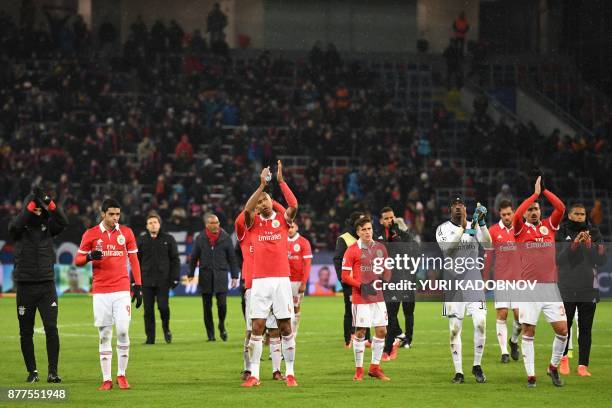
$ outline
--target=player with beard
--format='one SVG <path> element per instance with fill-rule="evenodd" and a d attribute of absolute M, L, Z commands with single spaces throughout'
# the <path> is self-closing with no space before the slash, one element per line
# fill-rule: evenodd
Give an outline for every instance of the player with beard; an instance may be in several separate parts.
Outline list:
<path fill-rule="evenodd" d="M 517 251 L 512 223 L 514 213 L 511 202 L 507 200 L 501 200 L 498 209 L 500 219 L 498 223 L 491 226 L 489 230 L 494 247 L 485 251 L 484 279 L 488 281 L 488 274 L 493 263 L 494 265 L 494 279 L 500 281 L 512 281 L 520 279 L 520 259 Z M 501 351 L 501 363 L 508 363 L 511 356 L 516 362 L 519 358 L 518 337 L 521 331 L 521 325 L 518 318 L 518 302 L 512 300 L 511 292 L 505 291 L 496 291 L 495 295 L 496 323 L 496 332 Z M 506 324 L 509 309 L 513 310 L 514 318 L 511 337 L 508 342 L 508 332 Z M 508 354 L 508 344 L 511 348 Z"/>
<path fill-rule="evenodd" d="M 568 330 L 566 316 L 563 302 L 557 286 L 557 273 L 555 239 L 555 232 L 558 230 L 565 211 L 565 205 L 557 196 L 542 186 L 542 178 L 538 177 L 535 183 L 533 194 L 529 197 L 518 207 L 513 219 L 513 224 L 516 242 L 520 245 L 521 257 L 521 278 L 530 281 L 536 281 L 536 293 L 538 297 L 529 296 L 529 301 L 521 301 L 519 305 L 519 319 L 522 324 L 523 335 L 522 340 L 522 349 L 525 367 L 528 377 L 527 387 L 536 387 L 534 338 L 536 326 L 540 313 L 544 313 L 547 322 L 551 324 L 555 334 L 552 347 L 552 354 L 547 373 L 552 379 L 553 385 L 560 387 L 564 384 L 560 378 L 558 369 L 567 341 Z M 537 200 L 542 193 L 553 206 L 554 210 L 551 216 L 542 220 L 540 206 Z"/>

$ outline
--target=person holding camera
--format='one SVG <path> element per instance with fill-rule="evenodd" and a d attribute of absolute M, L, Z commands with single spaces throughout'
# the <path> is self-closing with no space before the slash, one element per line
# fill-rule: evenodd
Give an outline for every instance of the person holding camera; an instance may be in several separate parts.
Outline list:
<path fill-rule="evenodd" d="M 53 242 L 53 238 L 61 233 L 68 224 L 67 217 L 59 206 L 38 186 L 24 200 L 23 210 L 9 223 L 9 234 L 14 243 L 14 265 L 13 278 L 17 287 L 16 299 L 20 333 L 21 349 L 28 374 L 26 381 L 30 383 L 39 382 L 39 377 L 36 364 L 33 339 L 36 311 L 39 311 L 45 331 L 48 362 L 48 373 L 47 382 L 58 383 L 62 381 L 58 374 L 58 363 L 60 343 L 57 326 L 58 302 L 55 280 L 54 266 L 56 258 Z"/>
<path fill-rule="evenodd" d="M 141 268 L 142 287 L 144 310 L 144 318 L 146 338 L 145 344 L 155 344 L 155 313 L 154 309 L 156 300 L 162 323 L 162 327 L 166 343 L 172 343 L 172 336 L 169 326 L 170 315 L 169 302 L 169 290 L 178 287 L 180 276 L 180 261 L 177 244 L 173 236 L 161 230 L 161 218 L 157 213 L 151 212 L 146 219 L 146 232 L 138 237 L 137 242 L 139 260 Z"/>
<path fill-rule="evenodd" d="M 558 279 L 558 285 L 563 299 L 568 328 L 570 332 L 575 313 L 578 312 L 578 322 L 579 364 L 577 370 L 579 376 L 592 376 L 588 369 L 591 345 L 591 334 L 595 311 L 599 296 L 598 289 L 594 287 L 594 281 L 597 275 L 597 268 L 605 264 L 607 259 L 601 233 L 597 226 L 591 224 L 587 219 L 585 205 L 577 203 L 572 205 L 568 214 L 568 218 L 560 227 L 556 235 L 556 243 L 566 243 L 557 251 Z M 568 357 L 568 346 L 566 345 L 561 362 L 560 373 L 567 376 L 570 372 Z"/>

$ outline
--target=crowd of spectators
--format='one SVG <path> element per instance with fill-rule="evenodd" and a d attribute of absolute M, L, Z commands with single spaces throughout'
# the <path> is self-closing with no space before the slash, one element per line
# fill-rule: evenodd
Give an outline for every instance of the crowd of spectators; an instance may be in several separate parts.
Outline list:
<path fill-rule="evenodd" d="M 98 53 L 67 46 L 49 34 L 32 34 L 28 28 L 16 25 L 3 13 L 2 42 L 14 45 L 4 49 L 3 60 L 0 171 L 2 233 L 33 184 L 44 184 L 66 207 L 72 224 L 60 239 L 78 241 L 84 229 L 97 223 L 97 208 L 102 197 L 113 196 L 122 200 L 124 221 L 141 230 L 146 212 L 155 208 L 166 222 L 166 229 L 195 231 L 202 228 L 200 216 L 207 211 L 216 212 L 225 228 L 231 228 L 231 222 L 255 185 L 259 168 L 274 162 L 278 155 L 302 155 L 311 158 L 301 174 L 295 174 L 294 190 L 302 203 L 302 231 L 323 249 L 332 246 L 345 217 L 358 206 L 376 212 L 378 207 L 390 203 L 422 229 L 424 212 L 434 210 L 433 191 L 422 168 L 435 147 L 424 130 L 418 129 L 416 115 L 399 109 L 377 83 L 376 75 L 358 62 L 344 63 L 333 45 L 314 47 L 305 61 L 286 60 L 264 52 L 240 65 L 230 57 L 210 52 L 198 31 L 187 35 L 175 21 L 167 27 L 159 20 L 149 30 L 140 17 L 132 25 L 121 55 L 104 58 Z M 348 171 L 332 172 L 328 166 L 329 156 L 348 156 L 359 158 Z M 26 38 L 46 37 L 39 48 Z M 399 188 L 405 185 L 415 186 L 409 191 Z M 70 30 L 65 20 L 61 30 Z M 215 199 L 215 193 L 221 193 L 222 200 Z"/>
<path fill-rule="evenodd" d="M 557 185 L 551 184 L 562 197 L 575 197 L 578 190 L 578 177 L 592 178 L 595 188 L 612 190 L 612 181 L 608 175 L 612 169 L 612 144 L 610 140 L 612 129 L 612 120 L 594 135 L 582 134 L 562 134 L 557 128 L 549 135 L 542 135 L 532 123 L 526 125 L 519 123 L 510 124 L 503 119 L 495 123 L 486 112 L 487 106 L 486 96 L 476 99 L 474 106 L 475 112 L 470 120 L 466 137 L 466 146 L 479 146 L 476 167 L 501 167 L 522 169 L 527 175 L 533 167 L 560 171 L 553 172 L 560 180 Z M 505 180 L 512 185 L 528 187 L 527 183 Z M 527 193 L 521 189 L 520 193 Z"/>
<path fill-rule="evenodd" d="M 349 213 L 359 208 L 374 213 L 389 204 L 423 240 L 430 240 L 446 203 L 436 203 L 435 187 L 457 187 L 458 169 L 435 160 L 450 119 L 442 105 L 433 110 L 432 125 L 423 127 L 415 113 L 401 105 L 380 86 L 379 76 L 360 61 L 343 61 L 335 47 L 316 45 L 305 59 L 287 59 L 264 51 L 249 59 L 210 49 L 199 31 L 187 34 L 177 22 L 155 22 L 150 30 L 140 17 L 134 22 L 120 54 L 103 52 L 106 39 L 111 39 L 114 28 L 104 24 L 96 42 L 75 16 L 63 21 L 59 28 L 46 29 L 14 23 L 7 14 L 0 15 L 1 60 L 0 85 L 0 239 L 5 239 L 8 221 L 22 208 L 22 200 L 34 184 L 44 185 L 66 209 L 71 224 L 59 239 L 78 242 L 83 231 L 97 223 L 100 200 L 109 195 L 122 201 L 122 221 L 142 232 L 147 211 L 157 210 L 167 231 L 200 231 L 204 212 L 215 212 L 225 230 L 232 230 L 232 221 L 256 186 L 259 170 L 284 155 L 307 156 L 307 164 L 297 171 L 287 165 L 289 183 L 300 201 L 300 230 L 320 249 L 331 249 Z M 333 156 L 350 156 L 350 163 L 339 170 L 333 166 Z M 496 191 L 501 184 L 487 187 Z"/>

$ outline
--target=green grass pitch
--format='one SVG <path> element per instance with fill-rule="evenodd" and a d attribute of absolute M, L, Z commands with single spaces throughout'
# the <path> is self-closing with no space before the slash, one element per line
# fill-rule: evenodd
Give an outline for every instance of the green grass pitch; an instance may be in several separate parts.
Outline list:
<path fill-rule="evenodd" d="M 383 407 L 416 407 L 509 406 L 516 407 L 543 406 L 580 407 L 612 406 L 611 373 L 612 302 L 603 302 L 598 305 L 593 332 L 593 344 L 590 369 L 594 377 L 582 378 L 575 375 L 576 355 L 571 361 L 573 373 L 565 378 L 566 387 L 555 389 L 544 372 L 551 352 L 552 330 L 542 319 L 536 335 L 536 364 L 538 387 L 528 390 L 522 360 L 503 365 L 499 361 L 499 350 L 495 334 L 495 315 L 490 303 L 487 324 L 487 342 L 483 363 L 487 384 L 477 384 L 471 374 L 473 322 L 466 318 L 463 331 L 465 384 L 451 385 L 453 371 L 448 342 L 447 319 L 440 316 L 440 303 L 418 303 L 416 308 L 414 347 L 408 350 L 401 349 L 397 360 L 383 363 L 384 370 L 392 379 L 388 383 L 366 378 L 361 384 L 351 381 L 354 370 L 352 350 L 343 349 L 341 326 L 343 307 L 341 298 L 306 298 L 303 303 L 302 320 L 297 341 L 296 376 L 300 387 L 291 390 L 282 383 L 272 381 L 270 361 L 262 362 L 262 386 L 254 389 L 241 389 L 239 376 L 242 366 L 243 321 L 238 297 L 228 299 L 228 342 L 206 343 L 200 298 L 171 298 L 173 344 L 167 345 L 159 337 L 159 320 L 157 345 L 145 347 L 142 310 L 134 312 L 130 335 L 132 344 L 127 374 L 133 389 L 125 391 L 115 388 L 108 393 L 95 390 L 101 382 L 97 343 L 97 332 L 93 325 L 91 297 L 62 297 L 60 301 L 59 327 L 61 343 L 59 371 L 64 383 L 52 386 L 43 381 L 31 387 L 62 387 L 68 389 L 69 397 L 65 404 L 82 407 L 98 406 L 119 407 L 239 406 L 316 407 L 372 406 Z M 26 374 L 19 346 L 18 327 L 14 298 L 1 298 L 0 306 L 0 387 L 29 388 L 25 381 Z M 37 315 L 35 346 L 41 380 L 46 380 L 46 354 L 41 322 Z M 12 402 L 6 406 L 36 406 Z M 116 370 L 116 353 L 113 357 L 113 375 Z M 366 350 L 366 363 L 370 357 L 370 351 Z"/>

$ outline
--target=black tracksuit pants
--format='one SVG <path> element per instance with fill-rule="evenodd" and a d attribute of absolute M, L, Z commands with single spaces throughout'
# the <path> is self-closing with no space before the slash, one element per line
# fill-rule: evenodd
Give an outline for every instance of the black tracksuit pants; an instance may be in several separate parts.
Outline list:
<path fill-rule="evenodd" d="M 37 370 L 33 340 L 36 312 L 38 310 L 42 320 L 45 331 L 49 373 L 57 373 L 60 343 L 57 326 L 58 310 L 58 299 L 54 281 L 45 281 L 43 282 L 17 282 L 16 304 L 19 323 L 21 349 L 27 371 L 30 372 Z"/>
<path fill-rule="evenodd" d="M 398 317 L 399 309 L 401 304 L 405 319 L 405 329 L 406 343 L 411 344 L 413 336 L 415 302 L 388 302 L 386 303 L 388 318 L 387 337 L 386 335 L 384 352 L 391 353 L 392 347 L 395 337 L 401 334 L 402 330 L 399 324 Z"/>
<path fill-rule="evenodd" d="M 589 361 L 592 341 L 591 336 L 592 328 L 596 307 L 596 303 L 590 302 L 564 302 L 564 305 L 567 318 L 568 328 L 568 332 L 571 330 L 576 310 L 578 311 L 578 327 L 579 331 L 578 335 L 579 353 L 579 365 L 589 366 Z M 567 355 L 568 351 L 568 346 L 567 344 L 563 355 Z"/>
<path fill-rule="evenodd" d="M 169 287 L 142 287 L 144 310 L 144 322 L 147 341 L 154 342 L 156 334 L 155 311 L 155 303 L 157 300 L 157 305 L 162 323 L 163 332 L 165 333 L 170 331 L 169 326 L 170 315 L 169 302 Z"/>

